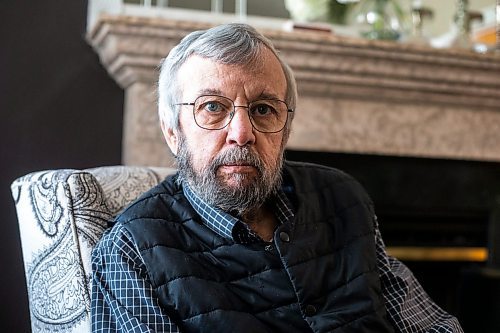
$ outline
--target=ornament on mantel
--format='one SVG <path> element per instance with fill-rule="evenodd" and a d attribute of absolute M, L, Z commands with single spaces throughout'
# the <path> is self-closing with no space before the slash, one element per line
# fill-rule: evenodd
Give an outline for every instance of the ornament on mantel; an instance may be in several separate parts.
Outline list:
<path fill-rule="evenodd" d="M 406 21 L 406 16 L 410 13 L 405 13 L 399 3 L 399 0 L 285 0 L 285 5 L 295 23 L 304 24 L 310 23 L 323 22 L 338 25 L 345 25 L 355 34 L 369 39 L 398 40 L 409 30 L 409 25 Z"/>
<path fill-rule="evenodd" d="M 360 0 L 285 0 L 285 7 L 289 12 L 291 17 L 295 22 L 302 23 L 320 22 L 334 24 L 345 24 L 346 22 L 348 12 L 352 6 L 352 3 L 358 2 Z"/>
<path fill-rule="evenodd" d="M 473 11 L 469 10 L 469 0 L 455 0 L 456 6 L 452 24 L 449 31 L 442 35 L 436 37 L 431 40 L 431 46 L 438 48 L 455 48 L 471 50 L 480 53 L 485 53 L 490 51 L 487 45 L 481 43 L 477 43 L 472 40 L 471 31 L 471 27 L 474 21 L 483 21 L 483 16 L 481 12 Z"/>
<path fill-rule="evenodd" d="M 419 5 L 415 6 L 412 6 L 411 13 L 412 23 L 412 27 L 411 32 L 407 39 L 405 39 L 405 42 L 422 45 L 429 45 L 430 41 L 426 35 L 424 31 L 424 23 L 428 20 L 432 19 L 434 15 L 432 9 Z"/>
<path fill-rule="evenodd" d="M 398 0 L 362 0 L 353 8 L 352 13 L 351 24 L 353 24 L 363 37 L 370 39 L 387 40 L 399 40 L 404 34 L 406 29 L 406 14 L 403 10 Z"/>

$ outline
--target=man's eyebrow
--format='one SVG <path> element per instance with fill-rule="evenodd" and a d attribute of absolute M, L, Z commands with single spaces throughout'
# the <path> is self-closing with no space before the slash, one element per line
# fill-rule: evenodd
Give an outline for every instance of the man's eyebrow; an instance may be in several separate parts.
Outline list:
<path fill-rule="evenodd" d="M 219 95 L 224 96 L 221 90 L 217 89 L 210 88 L 206 88 L 198 91 L 198 96 L 205 95 Z"/>
<path fill-rule="evenodd" d="M 257 99 L 276 99 L 280 100 L 283 98 L 281 98 L 277 95 L 272 93 L 262 92 L 257 97 Z"/>
<path fill-rule="evenodd" d="M 198 91 L 198 96 L 205 95 L 214 95 L 225 96 L 225 94 L 219 89 L 209 88 L 205 88 Z M 271 99 L 276 99 L 280 100 L 283 99 L 276 95 L 277 94 L 265 92 L 263 91 L 257 96 L 252 100 Z"/>

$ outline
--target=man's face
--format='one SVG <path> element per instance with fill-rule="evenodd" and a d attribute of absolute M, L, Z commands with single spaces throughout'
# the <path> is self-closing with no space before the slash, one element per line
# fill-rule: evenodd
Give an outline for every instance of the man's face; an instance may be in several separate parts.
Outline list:
<path fill-rule="evenodd" d="M 180 132 L 165 131 L 166 138 L 172 151 L 177 154 L 180 174 L 203 200 L 222 209 L 240 214 L 246 213 L 258 207 L 279 187 L 281 180 L 281 170 L 284 146 L 286 142 L 285 132 L 271 133 L 262 133 L 253 129 L 246 108 L 236 108 L 236 112 L 229 125 L 220 130 L 208 130 L 200 128 L 195 122 L 193 117 L 192 106 L 182 106 L 179 117 L 180 125 Z M 273 97 L 285 101 L 286 87 L 286 80 L 279 62 L 269 50 L 265 49 L 261 53 L 261 61 L 251 66 L 227 65 L 219 63 L 197 56 L 190 57 L 178 71 L 178 80 L 182 93 L 182 102 L 193 102 L 198 96 L 206 94 L 222 95 L 233 100 L 235 105 L 240 106 L 259 99 Z"/>

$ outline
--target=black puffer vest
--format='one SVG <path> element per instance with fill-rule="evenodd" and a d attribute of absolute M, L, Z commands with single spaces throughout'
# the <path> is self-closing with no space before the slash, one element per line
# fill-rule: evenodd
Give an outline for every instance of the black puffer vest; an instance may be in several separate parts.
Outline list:
<path fill-rule="evenodd" d="M 170 177 L 144 195 L 119 217 L 119 222 L 124 223 L 138 245 L 153 286 L 156 290 L 160 304 L 173 321 L 177 323 L 183 332 L 382 332 L 393 332 L 387 319 L 376 264 L 372 205 L 365 193 L 353 179 L 334 169 L 313 165 L 286 162 L 285 173 L 292 180 L 296 196 L 295 217 L 292 222 L 279 226 L 275 233 L 273 243 L 242 245 L 221 237 L 205 227 L 184 196 L 181 188 L 175 184 L 175 177 Z"/>

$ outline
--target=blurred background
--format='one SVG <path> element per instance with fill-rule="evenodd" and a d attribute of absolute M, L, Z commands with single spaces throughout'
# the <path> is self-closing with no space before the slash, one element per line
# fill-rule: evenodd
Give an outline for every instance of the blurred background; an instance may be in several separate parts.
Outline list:
<path fill-rule="evenodd" d="M 0 5 L 0 198 L 1 290 L 2 304 L 0 332 L 30 332 L 30 326 L 26 288 L 19 235 L 14 205 L 9 187 L 14 179 L 33 171 L 60 168 L 84 168 L 121 163 L 124 92 L 107 73 L 101 64 L 97 55 L 85 40 L 87 19 L 87 0 L 47 0 L 41 1 L 1 0 Z M 487 247 L 489 222 L 499 216 L 493 204 L 500 193 L 500 162 L 490 161 L 450 160 L 289 150 L 286 155 L 291 159 L 304 160 L 332 165 L 345 170 L 357 177 L 368 190 L 379 208 L 379 216 L 388 245 L 402 245 L 405 241 L 437 243 L 452 240 L 475 246 Z M 498 292 L 498 284 L 488 285 L 490 280 L 480 280 L 474 272 L 488 264 L 484 261 L 428 261 L 408 260 L 408 264 L 434 299 L 443 307 L 463 320 L 467 320 L 462 305 L 485 293 Z M 427 20 L 423 29 L 428 43 L 433 39 L 446 45 L 453 37 L 453 26 L 456 21 L 456 2 L 452 0 L 428 1 L 418 2 L 418 7 L 432 12 L 432 19 Z M 286 1 L 272 0 L 248 0 L 248 14 L 290 19 Z M 406 214 L 407 225 L 415 227 L 410 234 L 398 224 L 401 213 L 393 207 L 408 207 L 407 202 L 426 208 L 446 206 L 449 210 L 429 211 L 425 225 L 419 224 L 421 213 Z M 192 9 L 210 9 L 210 1 L 171 1 L 168 6 Z M 494 0 L 469 0 L 469 9 L 479 12 L 495 6 Z M 225 1 L 224 12 L 235 12 L 234 2 Z M 402 8 L 409 13 L 412 1 L 401 1 Z M 400 187 L 384 188 L 384 181 L 389 179 Z M 464 293 L 464 286 L 476 285 L 476 289 Z M 424 191 L 408 192 L 407 188 L 428 188 Z M 489 304 L 489 311 L 499 310 L 498 304 Z M 442 232 L 429 237 L 429 232 L 437 228 Z M 488 24 L 476 27 L 477 31 L 488 28 L 489 21 L 485 20 Z"/>

